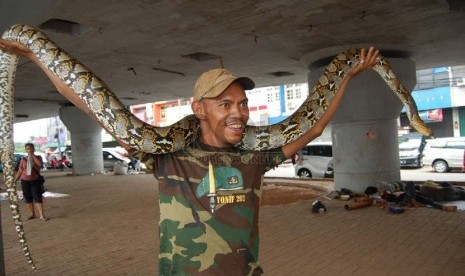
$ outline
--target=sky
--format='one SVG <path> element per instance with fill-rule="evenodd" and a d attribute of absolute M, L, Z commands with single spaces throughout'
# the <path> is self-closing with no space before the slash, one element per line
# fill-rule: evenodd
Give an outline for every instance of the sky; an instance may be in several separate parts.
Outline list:
<path fill-rule="evenodd" d="M 30 142 L 30 136 L 39 137 L 47 137 L 48 125 L 50 125 L 50 118 L 45 118 L 43 119 L 36 120 L 25 122 L 19 123 L 15 123 L 13 127 L 13 138 L 15 143 L 23 143 Z M 112 137 L 104 131 L 102 129 L 102 141 L 113 141 Z M 64 139 L 66 140 L 70 137 L 66 136 L 60 136 L 60 139 Z"/>
<path fill-rule="evenodd" d="M 19 142 L 22 143 L 29 142 L 31 136 L 40 137 L 47 136 L 47 123 L 49 119 L 42 119 L 25 122 L 19 123 L 15 123 L 13 127 L 13 135 L 15 143 Z"/>

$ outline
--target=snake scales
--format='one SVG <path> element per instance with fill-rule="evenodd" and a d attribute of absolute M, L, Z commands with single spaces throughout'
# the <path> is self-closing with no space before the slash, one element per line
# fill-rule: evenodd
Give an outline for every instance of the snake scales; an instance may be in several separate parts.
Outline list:
<path fill-rule="evenodd" d="M 3 33 L 2 40 L 16 41 L 25 46 L 37 57 L 44 66 L 69 86 L 90 109 L 98 120 L 111 132 L 121 140 L 139 151 L 161 154 L 176 151 L 183 148 L 194 140 L 199 128 L 197 120 L 191 115 L 168 127 L 156 127 L 146 124 L 130 113 L 109 88 L 96 76 L 78 61 L 59 48 L 41 32 L 29 25 L 14 25 Z M 261 150 L 278 147 L 291 142 L 299 137 L 313 126 L 317 122 L 331 102 L 343 79 L 359 62 L 360 49 L 353 49 L 338 55 L 328 66 L 308 97 L 299 109 L 290 117 L 278 124 L 267 126 L 246 126 L 242 141 L 236 146 L 244 149 Z M 14 181 L 13 158 L 14 146 L 12 137 L 14 92 L 13 87 L 15 72 L 19 56 L 0 50 L 0 142 L 2 146 L 0 156 L 4 166 L 4 173 L 10 204 L 11 210 L 22 249 L 34 269 L 36 269 L 28 248 L 19 211 L 17 195 Z M 430 136 L 432 132 L 419 117 L 414 100 L 395 75 L 386 59 L 378 55 L 376 64 L 373 68 L 383 79 L 405 105 L 408 117 L 413 127 L 425 135 Z"/>

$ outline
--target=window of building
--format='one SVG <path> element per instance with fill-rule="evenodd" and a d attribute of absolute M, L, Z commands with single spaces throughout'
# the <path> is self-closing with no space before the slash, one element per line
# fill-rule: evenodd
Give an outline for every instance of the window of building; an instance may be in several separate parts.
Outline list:
<path fill-rule="evenodd" d="M 289 100 L 294 99 L 294 91 L 289 90 L 288 92 L 287 90 L 287 99 Z"/>
<path fill-rule="evenodd" d="M 273 97 L 272 93 L 267 93 L 267 100 L 268 102 L 272 102 L 273 101 Z"/>
<path fill-rule="evenodd" d="M 163 119 L 167 118 L 166 117 L 166 107 L 164 106 L 163 105 L 160 109 L 160 117 Z"/>

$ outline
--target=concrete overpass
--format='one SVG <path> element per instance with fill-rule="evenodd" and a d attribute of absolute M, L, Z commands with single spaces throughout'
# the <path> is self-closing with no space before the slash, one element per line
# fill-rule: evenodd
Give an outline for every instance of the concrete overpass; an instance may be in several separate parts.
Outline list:
<path fill-rule="evenodd" d="M 260 1 L 149 1 L 144 0 L 124 1 L 84 0 L 78 2 L 51 0 L 20 0 L 14 1 L 0 0 L 0 30 L 4 30 L 16 22 L 40 27 L 51 39 L 94 71 L 128 105 L 190 96 L 196 77 L 204 70 L 220 66 L 220 57 L 225 67 L 239 74 L 250 76 L 260 86 L 307 81 L 307 65 L 303 57 L 316 54 L 316 59 L 333 55 L 336 50 L 359 46 L 374 45 L 385 53 L 400 52 L 415 62 L 417 69 L 465 64 L 463 49 L 465 42 L 465 2 L 458 0 L 415 0 L 393 1 L 378 0 L 372 1 L 346 0 L 308 1 L 282 0 Z M 15 110 L 17 115 L 28 115 L 16 118 L 17 122 L 47 117 L 56 116 L 60 105 L 67 103 L 40 71 L 30 62 L 21 59 L 17 75 Z"/>
<path fill-rule="evenodd" d="M 309 81 L 311 87 L 328 59 L 339 51 L 354 47 L 374 45 L 390 58 L 396 71 L 409 88 L 414 88 L 416 69 L 464 64 L 465 57 L 462 53 L 465 42 L 465 2 L 453 0 L 360 1 L 356 0 L 292 1 L 273 0 L 269 1 L 108 1 L 98 0 L 73 2 L 52 0 L 37 1 L 33 0 L 0 1 L 0 29 L 6 29 L 14 23 L 26 23 L 40 28 L 53 40 L 99 75 L 126 105 L 189 97 L 196 78 L 202 71 L 223 65 L 238 74 L 250 76 L 260 86 Z M 351 86 L 353 96 L 348 96 L 333 122 L 333 141 L 335 145 L 336 183 L 362 188 L 374 179 L 399 179 L 395 117 L 400 113 L 401 105 L 383 85 L 377 76 L 367 73 Z M 54 116 L 72 112 L 66 110 L 69 102 L 62 97 L 32 62 L 21 59 L 17 73 L 15 103 L 16 122 Z M 74 132 L 75 139 L 89 139 L 89 137 L 80 137 Z M 96 149 L 89 147 L 88 155 Z M 354 161 L 354 155 L 361 157 Z"/>

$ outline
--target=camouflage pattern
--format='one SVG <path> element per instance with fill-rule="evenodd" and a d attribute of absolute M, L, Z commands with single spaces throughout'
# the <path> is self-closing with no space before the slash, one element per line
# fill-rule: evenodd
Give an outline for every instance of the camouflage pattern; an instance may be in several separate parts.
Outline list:
<path fill-rule="evenodd" d="M 208 146 L 197 142 L 183 150 L 169 154 L 157 155 L 138 153 L 136 157 L 153 169 L 155 176 L 159 181 L 160 228 L 159 275 L 262 275 L 262 270 L 258 262 L 259 241 L 258 228 L 259 206 L 264 173 L 286 160 L 280 148 L 272 151 L 254 152 L 232 149 L 225 150 Z M 217 194 L 214 214 L 210 213 L 209 200 L 209 162 L 213 164 Z"/>

